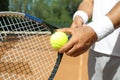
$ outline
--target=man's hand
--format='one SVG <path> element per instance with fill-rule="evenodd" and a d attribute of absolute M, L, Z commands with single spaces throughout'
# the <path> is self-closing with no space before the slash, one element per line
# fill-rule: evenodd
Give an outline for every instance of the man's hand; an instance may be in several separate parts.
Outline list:
<path fill-rule="evenodd" d="M 80 27 L 68 28 L 58 29 L 58 31 L 61 31 L 71 35 L 72 36 L 66 45 L 61 48 L 60 48 L 59 52 L 61 53 L 65 53 L 70 56 L 75 57 L 83 53 L 89 49 L 92 44 L 96 41 L 97 41 L 97 38 L 96 33 L 92 30 L 93 29 L 87 26 L 83 26 L 85 27 Z"/>

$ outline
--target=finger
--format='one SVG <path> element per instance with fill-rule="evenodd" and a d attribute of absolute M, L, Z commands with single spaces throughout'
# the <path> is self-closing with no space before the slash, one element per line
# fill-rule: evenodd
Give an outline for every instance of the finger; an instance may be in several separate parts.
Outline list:
<path fill-rule="evenodd" d="M 60 53 L 64 53 L 69 51 L 74 45 L 75 44 L 75 40 L 74 40 L 71 38 L 66 45 L 65 45 L 61 48 L 59 50 Z"/>
<path fill-rule="evenodd" d="M 76 52 L 77 54 L 79 50 L 78 49 L 76 45 L 74 45 L 71 49 L 70 48 L 68 52 L 66 52 L 67 55 L 72 56 L 77 55 Z"/>
<path fill-rule="evenodd" d="M 71 49 L 70 48 L 68 52 L 65 53 L 71 56 L 77 56 L 81 54 L 83 53 L 81 52 L 84 52 L 87 48 L 82 44 L 79 43 L 81 42 L 77 42 Z"/>
<path fill-rule="evenodd" d="M 90 48 L 87 46 L 84 45 L 84 47 L 79 47 L 79 48 L 73 47 L 73 48 L 71 48 L 71 50 L 69 50 L 69 52 L 65 53 L 68 54 L 69 56 L 75 57 L 78 56 L 86 52 Z M 81 45 L 82 46 L 82 45 Z M 73 50 L 72 50 L 73 49 Z"/>
<path fill-rule="evenodd" d="M 76 57 L 84 53 L 86 51 L 84 50 L 80 50 L 76 51 L 73 55 L 70 56 L 72 57 Z"/>
<path fill-rule="evenodd" d="M 85 52 L 85 50 L 81 48 L 82 49 L 78 49 L 74 47 L 72 48 L 70 48 L 72 49 L 68 51 L 70 52 L 66 52 L 66 54 L 72 57 L 76 57 L 80 55 L 84 52 Z"/>
<path fill-rule="evenodd" d="M 65 53 L 67 55 L 72 57 L 72 56 L 76 54 L 74 50 L 77 50 L 73 48 L 75 47 L 74 46 L 70 49 L 69 50 L 69 51 Z"/>

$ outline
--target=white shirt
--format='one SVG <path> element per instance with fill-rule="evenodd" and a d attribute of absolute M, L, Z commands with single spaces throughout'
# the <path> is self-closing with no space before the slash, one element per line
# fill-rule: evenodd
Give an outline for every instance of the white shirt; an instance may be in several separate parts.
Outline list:
<path fill-rule="evenodd" d="M 101 40 L 95 43 L 95 45 L 93 45 L 91 49 L 93 49 L 95 51 L 102 53 L 116 56 L 120 56 L 120 28 L 117 29 L 112 33 L 108 36 Z M 95 19 L 101 17 L 103 15 L 104 15 L 110 11 L 113 7 L 119 0 L 94 0 L 93 16 L 92 20 L 94 21 Z"/>

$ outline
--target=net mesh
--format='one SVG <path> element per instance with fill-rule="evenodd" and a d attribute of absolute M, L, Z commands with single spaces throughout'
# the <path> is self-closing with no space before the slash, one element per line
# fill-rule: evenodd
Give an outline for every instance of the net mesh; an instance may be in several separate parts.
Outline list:
<path fill-rule="evenodd" d="M 50 35 L 48 30 L 46 26 L 45 28 L 45 25 L 37 23 L 31 20 L 27 19 L 10 16 L 4 17 L 1 16 L 0 19 L 0 57 L 0 80 L 48 80 L 49 77 L 54 66 L 57 56 L 56 51 L 51 48 L 49 41 Z"/>

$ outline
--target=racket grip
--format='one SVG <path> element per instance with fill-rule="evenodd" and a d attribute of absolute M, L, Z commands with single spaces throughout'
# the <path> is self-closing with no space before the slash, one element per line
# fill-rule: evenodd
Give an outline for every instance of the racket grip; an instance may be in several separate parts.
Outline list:
<path fill-rule="evenodd" d="M 68 40 L 71 40 L 69 39 L 73 36 L 72 35 L 68 35 Z"/>

